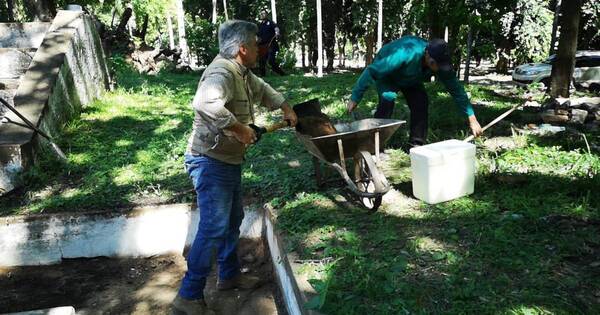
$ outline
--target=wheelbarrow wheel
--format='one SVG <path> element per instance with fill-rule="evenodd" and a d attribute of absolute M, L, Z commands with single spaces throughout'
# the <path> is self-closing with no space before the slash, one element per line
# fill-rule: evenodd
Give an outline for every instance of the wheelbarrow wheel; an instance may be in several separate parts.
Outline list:
<path fill-rule="evenodd" d="M 354 157 L 354 180 L 359 192 L 369 194 L 370 196 L 359 195 L 361 204 L 371 212 L 376 212 L 382 202 L 382 196 L 390 189 L 387 181 L 374 162 L 370 153 L 366 151 L 359 151 Z"/>

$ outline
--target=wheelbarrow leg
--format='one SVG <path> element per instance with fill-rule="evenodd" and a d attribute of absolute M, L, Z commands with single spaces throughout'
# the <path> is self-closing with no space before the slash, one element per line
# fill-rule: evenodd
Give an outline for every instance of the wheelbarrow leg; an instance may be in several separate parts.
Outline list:
<path fill-rule="evenodd" d="M 312 158 L 314 170 L 315 170 L 315 175 L 317 186 L 320 187 L 324 184 L 323 181 L 322 175 L 320 162 L 318 158 L 313 156 Z"/>

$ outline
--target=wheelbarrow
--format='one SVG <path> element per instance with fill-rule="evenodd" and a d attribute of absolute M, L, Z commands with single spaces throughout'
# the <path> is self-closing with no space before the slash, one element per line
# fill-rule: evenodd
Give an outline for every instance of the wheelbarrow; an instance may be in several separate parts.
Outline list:
<path fill-rule="evenodd" d="M 384 144 L 405 121 L 389 119 L 380 119 L 370 118 L 347 123 L 339 123 L 334 125 L 337 133 L 323 136 L 313 137 L 296 131 L 297 137 L 307 150 L 313 157 L 313 162 L 317 185 L 322 186 L 325 182 L 322 175 L 320 161 L 337 170 L 346 183 L 351 192 L 357 195 L 362 205 L 371 212 L 375 212 L 381 204 L 383 195 L 389 191 L 390 186 L 382 171 L 378 168 L 379 156 Z M 352 159 L 353 177 L 349 175 L 345 161 Z M 303 115 L 297 108 L 300 104 L 293 107 L 299 118 Z"/>

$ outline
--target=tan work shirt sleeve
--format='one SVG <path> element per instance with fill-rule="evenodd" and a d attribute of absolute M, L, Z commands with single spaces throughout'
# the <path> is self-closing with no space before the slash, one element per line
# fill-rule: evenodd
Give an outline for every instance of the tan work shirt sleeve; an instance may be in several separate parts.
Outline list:
<path fill-rule="evenodd" d="M 268 84 L 263 80 L 257 76 L 250 72 L 249 75 L 249 86 L 252 91 L 253 99 L 254 103 L 259 103 L 264 106 L 271 110 L 275 110 L 280 108 L 282 104 L 285 100 L 284 96 L 280 93 L 276 91 Z"/>
<path fill-rule="evenodd" d="M 194 98 L 192 104 L 195 111 L 217 128 L 222 129 L 231 126 L 237 121 L 235 117 L 225 106 L 232 99 L 233 95 L 232 87 L 234 86 L 233 78 L 231 74 L 225 71 L 207 74 L 200 82 Z"/>

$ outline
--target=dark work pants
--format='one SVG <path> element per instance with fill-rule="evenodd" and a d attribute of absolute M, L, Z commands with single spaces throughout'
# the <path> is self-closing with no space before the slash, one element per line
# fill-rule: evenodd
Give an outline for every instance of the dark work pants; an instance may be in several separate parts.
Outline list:
<path fill-rule="evenodd" d="M 268 62 L 273 72 L 274 72 L 280 75 L 285 75 L 285 74 L 276 61 L 276 55 L 278 50 L 279 49 L 273 46 L 275 45 L 271 45 L 266 56 L 262 57 L 259 58 L 259 73 L 262 77 L 266 75 L 266 66 L 267 62 Z"/>
<path fill-rule="evenodd" d="M 415 146 L 423 145 L 426 143 L 428 124 L 428 96 L 424 89 L 420 87 L 410 87 L 406 88 L 402 88 L 401 91 L 405 97 L 410 111 L 410 127 L 409 146 Z M 386 100 L 380 95 L 377 109 L 374 115 L 374 118 L 391 118 L 395 104 L 394 101 Z"/>

